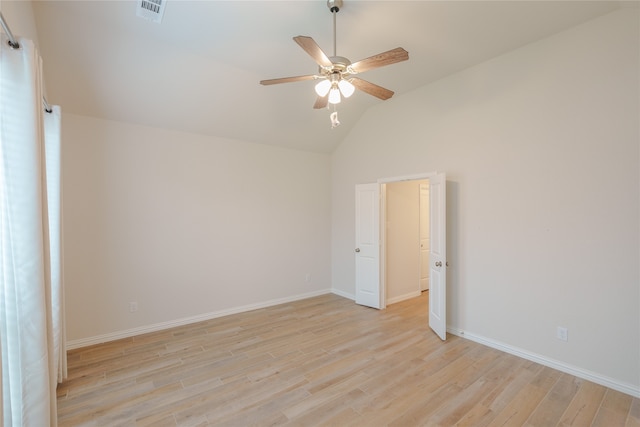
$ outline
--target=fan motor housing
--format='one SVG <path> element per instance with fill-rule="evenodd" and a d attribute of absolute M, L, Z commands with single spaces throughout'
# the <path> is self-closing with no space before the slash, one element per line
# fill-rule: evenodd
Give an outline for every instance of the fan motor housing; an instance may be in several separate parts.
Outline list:
<path fill-rule="evenodd" d="M 342 75 L 349 74 L 354 74 L 348 69 L 351 65 L 351 61 L 345 57 L 337 56 L 333 56 L 328 58 L 332 63 L 332 67 L 319 67 L 319 73 L 325 76 L 327 76 L 334 73 L 338 73 Z"/>
<path fill-rule="evenodd" d="M 333 57 L 329 57 L 329 59 L 332 63 L 333 65 L 332 70 L 334 71 L 338 71 L 342 72 L 347 70 L 347 68 L 351 65 L 351 61 L 348 59 L 344 57 L 338 56 L 331 56 Z"/>

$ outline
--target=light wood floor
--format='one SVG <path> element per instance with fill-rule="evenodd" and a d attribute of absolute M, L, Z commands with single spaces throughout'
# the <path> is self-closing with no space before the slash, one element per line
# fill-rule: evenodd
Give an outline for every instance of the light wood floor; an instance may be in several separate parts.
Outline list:
<path fill-rule="evenodd" d="M 421 297 L 395 304 L 382 311 L 356 306 L 354 302 L 334 295 L 328 295 L 71 351 L 69 355 L 69 379 L 58 387 L 59 426 L 192 426 L 221 425 L 238 426 L 259 425 L 412 426 L 416 425 L 461 426 L 640 426 L 640 400 L 520 358 L 453 336 L 443 343 L 427 327 L 427 292 Z"/>

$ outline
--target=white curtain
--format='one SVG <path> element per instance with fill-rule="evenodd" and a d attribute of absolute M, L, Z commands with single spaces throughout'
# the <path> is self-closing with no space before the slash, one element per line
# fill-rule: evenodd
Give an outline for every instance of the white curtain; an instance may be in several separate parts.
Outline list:
<path fill-rule="evenodd" d="M 61 248 L 60 108 L 54 105 L 50 114 L 43 110 L 42 62 L 32 42 L 26 39 L 18 39 L 20 49 L 12 49 L 3 34 L 0 49 L 0 347 L 2 351 L 1 375 L 2 379 L 2 418 L 5 426 L 56 426 L 56 384 L 66 376 L 66 356 L 64 326 Z"/>

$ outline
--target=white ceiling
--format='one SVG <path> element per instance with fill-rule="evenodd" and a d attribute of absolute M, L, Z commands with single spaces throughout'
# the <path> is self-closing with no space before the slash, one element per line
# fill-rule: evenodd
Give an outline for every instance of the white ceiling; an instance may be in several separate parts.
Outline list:
<path fill-rule="evenodd" d="M 324 1 L 188 1 L 168 0 L 163 21 L 159 24 L 137 18 L 135 1 L 49 1 L 33 2 L 41 51 L 44 61 L 48 99 L 66 112 L 157 127 L 318 152 L 332 152 L 367 109 L 383 101 L 359 91 L 338 106 L 341 127 L 330 129 L 329 111 L 311 109 L 315 99 L 312 81 L 266 86 L 259 85 L 259 80 L 316 73 L 317 65 L 291 38 L 298 35 L 312 36 L 329 56 L 333 54 L 332 17 Z M 613 1 L 346 1 L 337 18 L 337 54 L 355 61 L 400 46 L 409 52 L 410 60 L 364 73 L 360 77 L 395 91 L 397 96 L 501 54 L 618 8 L 620 3 Z"/>

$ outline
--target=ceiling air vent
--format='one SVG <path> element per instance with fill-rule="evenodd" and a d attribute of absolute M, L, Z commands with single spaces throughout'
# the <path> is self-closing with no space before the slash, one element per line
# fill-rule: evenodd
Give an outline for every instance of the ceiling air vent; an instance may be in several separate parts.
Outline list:
<path fill-rule="evenodd" d="M 157 23 L 160 23 L 163 17 L 166 3 L 167 0 L 138 0 L 137 5 L 138 3 L 137 12 L 137 16 Z"/>

